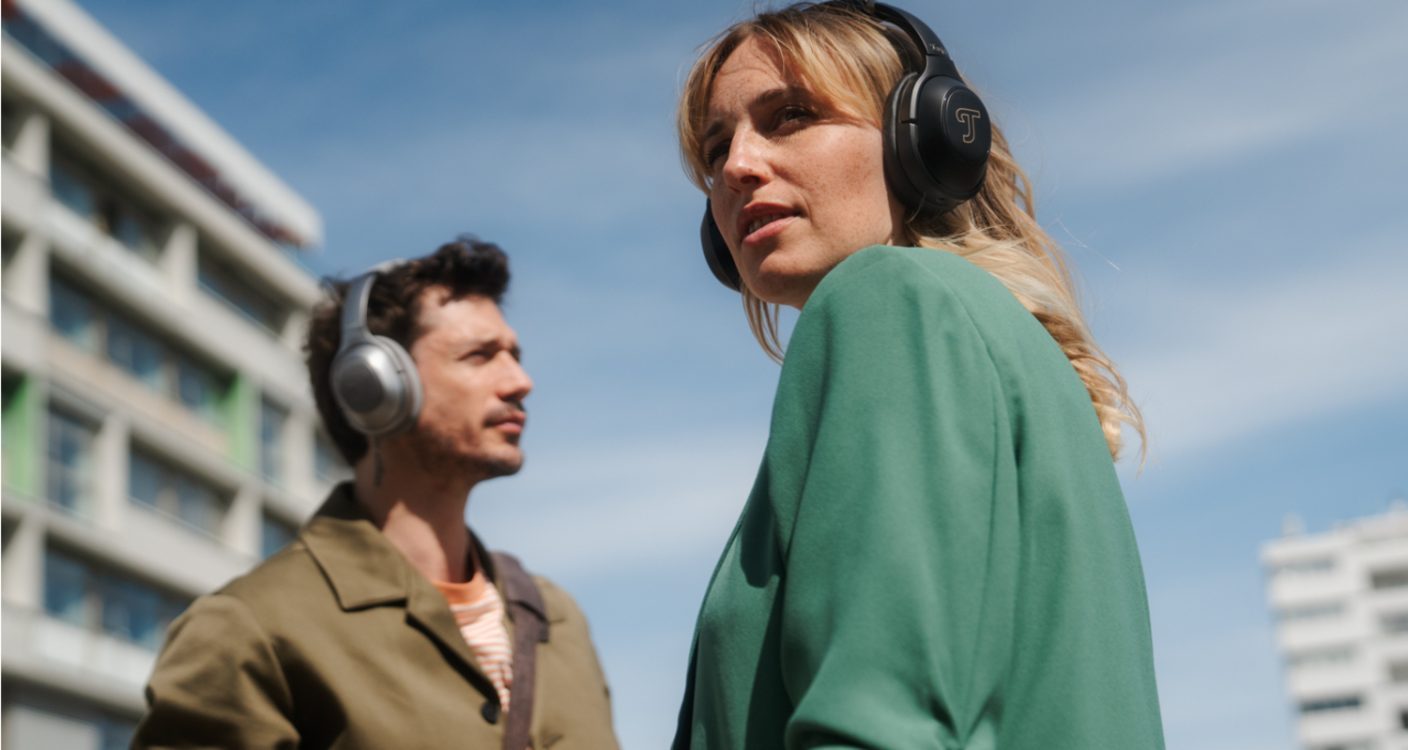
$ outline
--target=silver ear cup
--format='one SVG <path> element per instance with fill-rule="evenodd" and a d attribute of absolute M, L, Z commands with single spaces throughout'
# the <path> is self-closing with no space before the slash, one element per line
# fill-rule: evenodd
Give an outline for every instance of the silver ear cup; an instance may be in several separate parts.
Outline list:
<path fill-rule="evenodd" d="M 420 381 L 412 360 L 403 348 L 390 339 L 373 336 L 352 344 L 334 358 L 330 375 L 333 394 L 351 426 L 358 431 L 369 436 L 388 435 L 410 427 L 418 416 L 423 397 Z"/>

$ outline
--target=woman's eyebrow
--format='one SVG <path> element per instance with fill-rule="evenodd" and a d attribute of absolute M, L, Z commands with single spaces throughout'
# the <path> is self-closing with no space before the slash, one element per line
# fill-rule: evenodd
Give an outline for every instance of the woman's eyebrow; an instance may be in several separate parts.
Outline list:
<path fill-rule="evenodd" d="M 749 108 L 753 107 L 767 105 L 777 100 L 793 98 L 808 93 L 808 89 L 795 85 L 790 85 L 766 90 L 749 102 Z M 716 118 L 706 129 L 701 139 L 701 143 L 706 143 L 720 133 L 724 128 L 724 123 Z"/>

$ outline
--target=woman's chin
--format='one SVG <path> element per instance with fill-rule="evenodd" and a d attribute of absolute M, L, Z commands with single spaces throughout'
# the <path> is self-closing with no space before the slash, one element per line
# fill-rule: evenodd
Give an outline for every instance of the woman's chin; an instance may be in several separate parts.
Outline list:
<path fill-rule="evenodd" d="M 765 302 L 801 308 L 820 279 L 821 274 L 777 272 L 763 272 L 752 275 L 748 280 L 748 286 L 753 295 Z"/>

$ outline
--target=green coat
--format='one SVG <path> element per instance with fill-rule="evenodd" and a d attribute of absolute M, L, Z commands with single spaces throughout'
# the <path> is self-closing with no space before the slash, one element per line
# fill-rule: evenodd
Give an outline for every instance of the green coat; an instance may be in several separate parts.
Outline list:
<path fill-rule="evenodd" d="M 928 249 L 878 247 L 857 252 L 824 278 L 798 318 L 781 375 L 767 448 L 755 485 L 707 590 L 699 619 L 677 746 L 703 749 L 857 747 L 882 749 L 1139 750 L 1163 747 L 1144 583 L 1132 527 L 1102 432 L 1082 383 L 1044 328 L 991 276 L 956 255 Z"/>
<path fill-rule="evenodd" d="M 504 723 L 493 686 L 477 666 L 442 595 L 382 535 L 355 500 L 348 484 L 337 488 L 290 546 L 214 594 L 201 597 L 173 624 L 147 688 L 149 711 L 137 729 L 133 748 L 397 748 L 501 748 Z M 549 640 L 538 645 L 535 705 L 531 732 L 536 750 L 616 748 L 607 687 L 583 615 L 566 592 L 536 577 L 548 614 Z"/>

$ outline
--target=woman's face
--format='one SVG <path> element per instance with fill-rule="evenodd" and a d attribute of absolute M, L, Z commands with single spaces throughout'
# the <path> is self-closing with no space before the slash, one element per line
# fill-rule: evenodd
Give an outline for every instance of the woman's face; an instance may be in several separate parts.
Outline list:
<path fill-rule="evenodd" d="M 902 221 L 902 208 L 890 195 L 884 179 L 881 130 L 847 115 L 824 103 L 789 75 L 771 45 L 750 37 L 727 58 L 714 79 L 705 126 L 704 157 L 712 180 L 710 194 L 713 215 L 748 288 L 764 301 L 801 307 L 824 275 L 847 256 L 865 246 L 892 242 Z"/>

